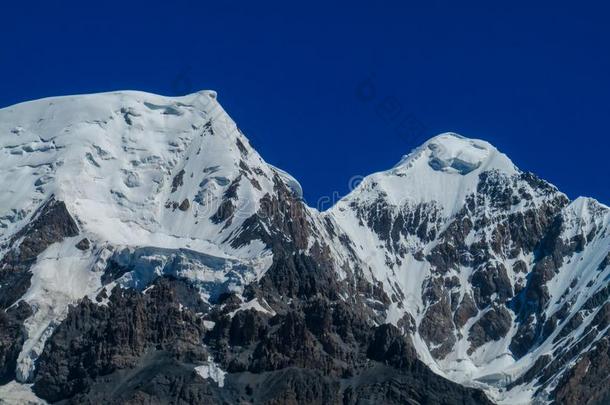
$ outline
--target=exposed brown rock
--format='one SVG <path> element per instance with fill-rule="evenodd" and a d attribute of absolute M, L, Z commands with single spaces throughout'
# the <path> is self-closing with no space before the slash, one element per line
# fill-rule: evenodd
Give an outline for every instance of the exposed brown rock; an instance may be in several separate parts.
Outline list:
<path fill-rule="evenodd" d="M 136 367 L 141 357 L 152 350 L 161 350 L 169 353 L 177 360 L 191 362 L 206 361 L 207 353 L 202 344 L 205 331 L 201 320 L 187 308 L 180 308 L 172 282 L 165 279 L 160 279 L 146 295 L 116 287 L 110 295 L 108 307 L 97 305 L 86 298 L 77 306 L 71 308 L 67 318 L 57 329 L 47 343 L 37 365 L 34 388 L 37 395 L 52 402 L 84 392 L 93 384 L 96 377 L 110 374 L 118 370 Z"/>
<path fill-rule="evenodd" d="M 503 307 L 498 306 L 490 309 L 470 328 L 468 339 L 471 344 L 469 351 L 471 353 L 477 348 L 490 341 L 496 341 L 506 336 L 512 325 L 512 319 L 508 310 Z"/>
<path fill-rule="evenodd" d="M 475 304 L 470 295 L 466 293 L 463 298 L 456 311 L 454 315 L 454 321 L 456 325 L 460 328 L 464 326 L 468 320 L 477 314 L 478 310 Z"/>
<path fill-rule="evenodd" d="M 449 302 L 447 298 L 443 298 L 438 302 L 430 306 L 427 310 L 419 326 L 420 335 L 431 345 L 435 345 L 439 346 L 431 351 L 438 358 L 443 358 L 450 352 L 456 340 L 454 333 L 454 328 L 452 320 L 452 314 Z"/>
<path fill-rule="evenodd" d="M 180 205 L 178 207 L 179 210 L 183 211 L 187 211 L 190 207 L 190 203 L 188 199 L 184 199 Z"/>
<path fill-rule="evenodd" d="M 593 350 L 585 354 L 571 370 L 569 370 L 560 383 L 554 393 L 557 404 L 566 404 L 601 405 L 610 403 L 610 385 L 607 384 L 608 374 L 610 367 L 610 344 L 608 338 L 604 338 L 598 342 Z"/>

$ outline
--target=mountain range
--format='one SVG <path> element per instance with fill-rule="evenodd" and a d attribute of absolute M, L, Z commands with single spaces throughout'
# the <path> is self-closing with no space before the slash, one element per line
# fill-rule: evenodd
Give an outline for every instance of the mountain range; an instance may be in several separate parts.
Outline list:
<path fill-rule="evenodd" d="M 197 404 L 201 403 L 278 404 L 610 404 L 610 387 L 607 382 L 610 359 L 610 208 L 588 197 L 571 200 L 550 183 L 517 167 L 490 143 L 452 133 L 437 135 L 402 158 L 394 168 L 367 176 L 347 195 L 323 212 L 305 204 L 298 180 L 263 160 L 209 90 L 177 98 L 129 91 L 43 99 L 11 106 L 0 111 L 0 403 L 125 404 Z"/>

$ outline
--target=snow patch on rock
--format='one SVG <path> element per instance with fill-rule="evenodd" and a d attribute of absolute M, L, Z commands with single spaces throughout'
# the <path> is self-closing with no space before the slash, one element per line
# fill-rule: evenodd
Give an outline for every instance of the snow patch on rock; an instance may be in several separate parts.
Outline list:
<path fill-rule="evenodd" d="M 40 255 L 31 269 L 32 275 L 31 286 L 22 299 L 32 307 L 34 314 L 24 322 L 27 339 L 18 358 L 16 372 L 18 381 L 28 382 L 31 378 L 35 366 L 35 362 L 43 350 L 46 341 L 51 335 L 58 324 L 67 316 L 68 306 L 86 295 L 92 296 L 101 286 L 100 278 L 103 265 L 97 263 L 99 256 L 88 251 L 82 251 L 75 247 L 80 237 L 66 238 L 63 242 L 52 245 Z"/>
<path fill-rule="evenodd" d="M 225 377 L 227 373 L 223 370 L 215 363 L 211 357 L 208 357 L 207 363 L 203 365 L 195 367 L 195 371 L 204 379 L 210 379 L 216 382 L 221 389 L 224 385 Z"/>
<path fill-rule="evenodd" d="M 31 388 L 32 384 L 21 384 L 15 381 L 12 381 L 7 384 L 0 386 L 0 404 L 5 405 L 46 405 L 47 402 L 37 397 L 33 392 Z"/>

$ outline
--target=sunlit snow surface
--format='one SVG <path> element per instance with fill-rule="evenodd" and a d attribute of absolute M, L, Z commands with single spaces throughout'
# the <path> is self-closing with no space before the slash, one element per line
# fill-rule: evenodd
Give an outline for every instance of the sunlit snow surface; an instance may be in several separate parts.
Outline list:
<path fill-rule="evenodd" d="M 208 91 L 180 98 L 169 98 L 138 92 L 115 93 L 46 99 L 17 105 L 0 111 L 0 172 L 7 181 L 0 197 L 0 238 L 4 238 L 20 227 L 40 202 L 52 195 L 67 204 L 69 212 L 77 218 L 83 231 L 93 233 L 98 238 L 115 244 L 165 246 L 219 246 L 231 229 L 219 234 L 220 226 L 202 225 L 196 219 L 207 220 L 229 183 L 238 176 L 240 160 L 252 168 L 259 168 L 267 177 L 260 175 L 262 190 L 270 190 L 272 170 L 246 143 L 248 155 L 244 157 L 236 143 L 237 138 L 244 140 L 236 126 Z M 240 215 L 245 218 L 256 212 L 258 199 L 263 192 L 244 183 L 239 189 Z M 191 215 L 165 208 L 167 201 L 181 203 L 186 197 L 191 201 Z M 183 170 L 183 185 L 172 192 L 172 180 Z M 196 204 L 194 192 L 200 193 L 198 200 L 206 204 Z M 252 257 L 261 252 L 252 251 Z"/>
<path fill-rule="evenodd" d="M 463 207 L 465 197 L 476 189 L 481 173 L 495 169 L 508 174 L 517 173 L 517 169 L 507 156 L 485 141 L 467 139 L 451 132 L 434 137 L 406 156 L 392 169 L 367 176 L 353 192 L 331 209 L 335 214 L 356 198 L 361 201 L 373 201 L 380 193 L 384 193 L 388 202 L 397 206 L 410 203 L 435 202 L 443 209 L 445 216 L 449 216 Z"/>

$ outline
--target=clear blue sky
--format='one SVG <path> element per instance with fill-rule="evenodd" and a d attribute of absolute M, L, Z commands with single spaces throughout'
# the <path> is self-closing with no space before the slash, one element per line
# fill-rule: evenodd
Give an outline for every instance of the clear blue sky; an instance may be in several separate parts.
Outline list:
<path fill-rule="evenodd" d="M 309 203 L 321 196 L 347 192 L 349 178 L 392 167 L 408 151 L 436 133 L 452 131 L 489 141 L 508 154 L 521 169 L 532 171 L 549 180 L 573 198 L 579 195 L 592 196 L 610 205 L 610 142 L 609 138 L 610 96 L 610 7 L 601 2 L 445 2 L 441 1 L 307 2 L 301 7 L 288 2 L 182 1 L 124 3 L 104 1 L 93 7 L 84 2 L 6 2 L 2 5 L 0 59 L 0 107 L 44 96 L 131 89 L 174 95 L 205 89 L 217 89 L 220 100 L 265 159 L 291 173 L 301 181 Z"/>

